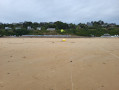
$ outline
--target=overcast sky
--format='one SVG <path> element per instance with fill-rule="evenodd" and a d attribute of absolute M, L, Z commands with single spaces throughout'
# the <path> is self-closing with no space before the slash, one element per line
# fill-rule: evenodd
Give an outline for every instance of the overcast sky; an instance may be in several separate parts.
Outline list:
<path fill-rule="evenodd" d="M 84 23 L 91 21 L 95 21 L 102 20 L 109 23 L 115 23 L 119 24 L 119 0 L 0 0 L 0 22 L 8 23 L 17 22 L 29 21 L 36 22 L 48 22 L 61 21 L 71 23 L 76 23 L 76 24 L 81 22 Z"/>

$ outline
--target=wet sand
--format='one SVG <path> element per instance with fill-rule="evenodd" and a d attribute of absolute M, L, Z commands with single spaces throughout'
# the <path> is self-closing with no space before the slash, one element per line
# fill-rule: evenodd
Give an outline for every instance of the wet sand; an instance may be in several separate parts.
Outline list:
<path fill-rule="evenodd" d="M 119 38 L 70 38 L 65 42 L 61 42 L 61 38 L 0 38 L 0 90 L 119 90 Z"/>

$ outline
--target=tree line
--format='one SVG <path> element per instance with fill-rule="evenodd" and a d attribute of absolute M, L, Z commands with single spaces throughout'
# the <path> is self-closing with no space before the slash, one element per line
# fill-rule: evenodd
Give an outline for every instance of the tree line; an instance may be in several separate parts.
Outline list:
<path fill-rule="evenodd" d="M 106 33 L 110 34 L 111 35 L 119 35 L 119 25 L 113 24 L 115 23 L 107 24 L 109 23 L 104 23 L 104 22 L 100 20 L 98 21 L 93 21 L 86 24 L 82 23 L 77 24 L 69 23 L 65 23 L 60 21 L 52 22 L 44 22 L 38 23 L 36 22 L 32 23 L 34 22 L 30 22 L 16 23 L 7 24 L 5 23 L 0 23 L 0 36 L 9 36 L 14 35 L 18 36 L 25 35 L 70 35 L 87 36 L 93 36 L 97 37 L 102 35 Z M 50 30 L 52 31 L 47 30 L 47 28 L 55 28 L 55 30 Z M 65 30 L 63 31 L 65 32 L 61 32 L 61 29 Z M 38 28 L 42 28 L 40 30 L 36 29 Z M 30 30 L 27 28 L 30 27 Z"/>

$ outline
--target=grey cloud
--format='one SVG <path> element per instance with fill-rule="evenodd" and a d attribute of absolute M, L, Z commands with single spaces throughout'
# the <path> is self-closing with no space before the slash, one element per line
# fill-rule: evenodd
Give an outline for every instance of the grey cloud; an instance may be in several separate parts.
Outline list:
<path fill-rule="evenodd" d="M 100 20 L 104 20 L 105 22 L 109 22 L 109 23 L 113 22 L 119 24 L 119 1 L 117 0 L 4 0 L 0 0 L 0 22 L 12 22 L 29 21 L 37 22 L 46 21 L 56 21 L 58 20 L 70 23 L 77 23 L 82 22 L 84 23 L 88 21 Z"/>

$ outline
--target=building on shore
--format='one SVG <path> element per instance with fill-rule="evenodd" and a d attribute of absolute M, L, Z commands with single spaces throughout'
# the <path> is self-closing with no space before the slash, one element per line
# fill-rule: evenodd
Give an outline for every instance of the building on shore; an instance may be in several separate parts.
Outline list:
<path fill-rule="evenodd" d="M 9 27 L 5 27 L 5 30 L 11 30 L 13 28 Z"/>
<path fill-rule="evenodd" d="M 87 26 L 93 26 L 93 24 L 89 22 L 87 22 Z"/>
<path fill-rule="evenodd" d="M 21 27 L 15 27 L 16 31 L 17 30 L 21 29 Z"/>
<path fill-rule="evenodd" d="M 107 33 L 101 36 L 102 37 L 111 37 L 111 35 Z"/>
<path fill-rule="evenodd" d="M 41 27 L 37 27 L 36 30 L 41 30 Z"/>
<path fill-rule="evenodd" d="M 28 25 L 27 30 L 32 30 L 32 28 L 33 27 L 29 26 Z"/>
<path fill-rule="evenodd" d="M 57 29 L 53 28 L 47 28 L 48 31 L 55 31 Z"/>

